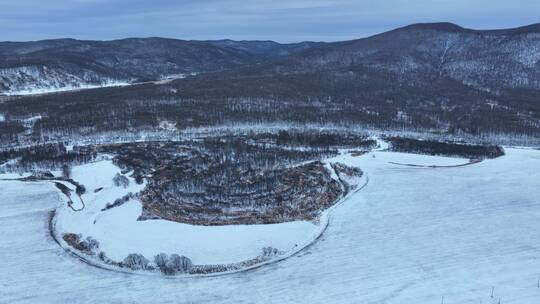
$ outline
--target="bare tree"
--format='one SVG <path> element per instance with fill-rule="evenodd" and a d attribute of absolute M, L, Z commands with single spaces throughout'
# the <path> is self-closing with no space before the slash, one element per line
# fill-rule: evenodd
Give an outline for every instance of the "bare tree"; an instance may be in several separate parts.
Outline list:
<path fill-rule="evenodd" d="M 132 269 L 133 270 L 143 270 L 148 268 L 149 261 L 142 255 L 140 254 L 130 254 L 123 260 L 122 265 L 124 266 Z"/>
<path fill-rule="evenodd" d="M 123 175 L 117 173 L 113 179 L 113 182 L 116 187 L 120 187 L 127 188 L 129 185 L 129 179 Z"/>
<path fill-rule="evenodd" d="M 71 172 L 72 174 L 71 166 L 67 164 L 63 164 L 62 167 L 62 177 L 67 178 L 71 178 Z"/>

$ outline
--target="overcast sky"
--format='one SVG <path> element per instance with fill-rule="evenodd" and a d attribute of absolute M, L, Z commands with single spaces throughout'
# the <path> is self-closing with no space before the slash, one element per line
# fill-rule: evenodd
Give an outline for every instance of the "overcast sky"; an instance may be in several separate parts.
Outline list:
<path fill-rule="evenodd" d="M 169 0 L 0 0 L 0 41 L 22 41 L 66 37 L 103 40 L 130 37 L 144 37 L 155 36 L 185 39 L 267 39 L 285 42 L 309 40 L 322 41 L 333 41 L 364 37 L 412 23 L 448 21 L 467 27 L 480 29 L 513 27 L 540 22 L 540 0 L 337 0 Z"/>

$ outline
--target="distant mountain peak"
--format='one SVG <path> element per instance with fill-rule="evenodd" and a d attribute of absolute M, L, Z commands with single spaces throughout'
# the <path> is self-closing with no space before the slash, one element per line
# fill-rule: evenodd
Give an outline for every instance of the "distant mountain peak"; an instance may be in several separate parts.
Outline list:
<path fill-rule="evenodd" d="M 519 34 L 536 33 L 540 33 L 540 23 L 537 23 L 529 25 L 515 28 L 506 29 L 492 30 L 482 31 L 485 32 L 491 33 L 508 34 Z"/>
<path fill-rule="evenodd" d="M 453 23 L 449 22 L 440 22 L 436 23 L 419 23 L 413 24 L 400 28 L 396 29 L 396 31 L 411 30 L 429 30 L 445 32 L 451 32 L 455 33 L 459 32 L 464 33 L 490 34 L 505 35 L 521 34 L 536 33 L 540 33 L 540 23 L 538 23 L 520 27 L 503 29 L 495 29 L 479 30 L 475 29 L 465 28 Z"/>
<path fill-rule="evenodd" d="M 407 29 L 429 30 L 445 31 L 450 32 L 461 32 L 472 31 L 468 29 L 466 29 L 456 24 L 448 22 L 438 22 L 436 23 L 418 23 L 409 25 L 402 28 L 401 27 L 402 30 Z"/>

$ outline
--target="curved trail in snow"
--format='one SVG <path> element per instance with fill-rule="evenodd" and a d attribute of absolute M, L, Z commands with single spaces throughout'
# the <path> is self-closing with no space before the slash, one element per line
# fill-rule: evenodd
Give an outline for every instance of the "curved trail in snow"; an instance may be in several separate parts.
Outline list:
<path fill-rule="evenodd" d="M 181 274 L 170 276 L 174 278 L 213 277 L 221 276 L 251 271 L 262 267 L 268 265 L 274 264 L 289 258 L 300 254 L 315 244 L 323 235 L 331 223 L 334 210 L 349 200 L 354 195 L 369 185 L 369 177 L 367 172 L 364 172 L 365 179 L 362 185 L 350 192 L 345 194 L 333 205 L 322 212 L 319 221 L 320 228 L 315 234 L 303 243 L 282 255 L 250 266 L 233 270 L 203 274 Z M 160 271 L 135 271 L 108 264 L 88 256 L 74 249 L 61 241 L 61 236 L 58 235 L 56 228 L 56 214 L 54 211 L 49 220 L 49 228 L 51 236 L 57 244 L 67 252 L 87 264 L 94 267 L 105 270 L 122 273 L 134 274 L 150 276 L 155 275 L 164 276 Z M 371 151 L 376 152 L 382 151 L 388 148 L 388 143 L 377 138 L 377 147 Z M 241 261 L 233 264 L 239 264 L 246 261 Z M 346 187 L 342 181 L 337 181 Z"/>
<path fill-rule="evenodd" d="M 390 164 L 409 167 L 414 168 L 425 169 L 423 168 L 427 169 L 434 168 L 432 169 L 441 168 L 456 168 L 469 166 L 481 163 L 484 160 L 473 160 L 475 161 L 470 161 L 466 163 L 455 165 L 423 165 L 413 164 L 394 162 L 387 162 Z"/>
<path fill-rule="evenodd" d="M 235 270 L 203 274 L 180 274 L 166 277 L 179 279 L 192 278 L 196 278 L 215 277 L 247 272 L 255 270 L 268 265 L 272 265 L 298 255 L 314 245 L 323 236 L 330 224 L 335 209 L 350 199 L 354 195 L 369 185 L 369 177 L 365 172 L 365 182 L 355 190 L 342 197 L 333 205 L 324 211 L 321 217 L 321 229 L 314 237 L 290 252 L 272 259 L 243 268 Z M 135 271 L 99 262 L 96 260 L 89 258 L 83 254 L 60 241 L 61 237 L 57 234 L 56 227 L 56 212 L 53 210 L 49 219 L 48 227 L 51 238 L 63 249 L 68 253 L 89 266 L 108 271 L 129 274 L 149 276 L 158 276 L 162 277 L 166 276 L 160 272 L 146 271 Z"/>

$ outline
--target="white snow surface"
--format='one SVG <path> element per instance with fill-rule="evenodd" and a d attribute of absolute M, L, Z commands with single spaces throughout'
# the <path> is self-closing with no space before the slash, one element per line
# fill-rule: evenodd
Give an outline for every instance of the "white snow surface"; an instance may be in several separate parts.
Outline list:
<path fill-rule="evenodd" d="M 101 84 L 88 84 L 82 83 L 75 85 L 53 86 L 46 87 L 39 86 L 18 90 L 2 92 L 4 94 L 8 96 L 27 95 L 35 95 L 52 93 L 84 90 L 91 89 L 109 87 L 118 87 L 127 86 L 131 84 L 123 81 L 117 81 L 111 80 Z"/>
<path fill-rule="evenodd" d="M 183 255 L 190 258 L 194 264 L 202 265 L 235 263 L 258 257 L 262 252 L 262 248 L 270 246 L 284 252 L 288 252 L 319 235 L 321 227 L 307 221 L 299 221 L 267 225 L 198 226 L 160 220 L 136 221 L 142 212 L 142 204 L 135 198 L 122 205 L 105 211 L 100 211 L 108 204 L 130 192 L 137 193 L 143 189 L 145 185 L 137 185 L 131 177 L 128 189 L 113 186 L 112 178 L 121 171 L 109 159 L 73 168 L 72 178 L 87 187 L 87 193 L 81 196 L 87 206 L 81 211 L 74 211 L 65 204 L 60 205 L 56 217 L 56 230 L 60 236 L 64 233 L 73 233 L 80 234 L 84 237 L 92 237 L 100 242 L 100 250 L 105 252 L 108 257 L 116 261 L 121 261 L 131 253 L 140 253 L 152 261 L 154 256 L 160 253 Z M 74 209 L 79 209 L 78 197 L 73 194 Z M 94 189 L 102 187 L 101 191 L 94 193 Z"/>
<path fill-rule="evenodd" d="M 158 276 L 139 276 L 101 270 L 80 262 L 54 243 L 47 232 L 48 212 L 59 204 L 59 193 L 49 184 L 0 181 L 0 274 L 0 303 L 313 303 L 364 303 L 417 304 L 444 303 L 504 303 L 540 304 L 540 290 L 537 286 L 540 270 L 540 150 L 506 149 L 506 156 L 465 167 L 419 169 L 389 164 L 392 152 L 374 152 L 375 158 L 368 154 L 359 157 L 339 156 L 341 162 L 360 165 L 369 177 L 369 185 L 335 208 L 328 228 L 317 242 L 294 257 L 247 272 L 218 277 L 172 279 Z"/>
<path fill-rule="evenodd" d="M 151 260 L 156 255 L 162 252 L 169 254 L 176 253 L 190 258 L 194 264 L 202 265 L 209 264 L 225 264 L 239 262 L 256 257 L 262 253 L 262 248 L 268 246 L 284 251 L 292 250 L 311 235 L 316 235 L 316 228 L 311 222 L 301 221 L 268 225 L 199 226 L 178 223 L 162 220 L 156 220 L 137 222 L 136 218 L 141 214 L 141 203 L 133 200 L 119 207 L 111 209 L 103 214 L 94 227 L 90 226 L 87 234 L 100 241 L 100 247 L 112 260 L 121 261 L 130 253 L 140 253 Z"/>

